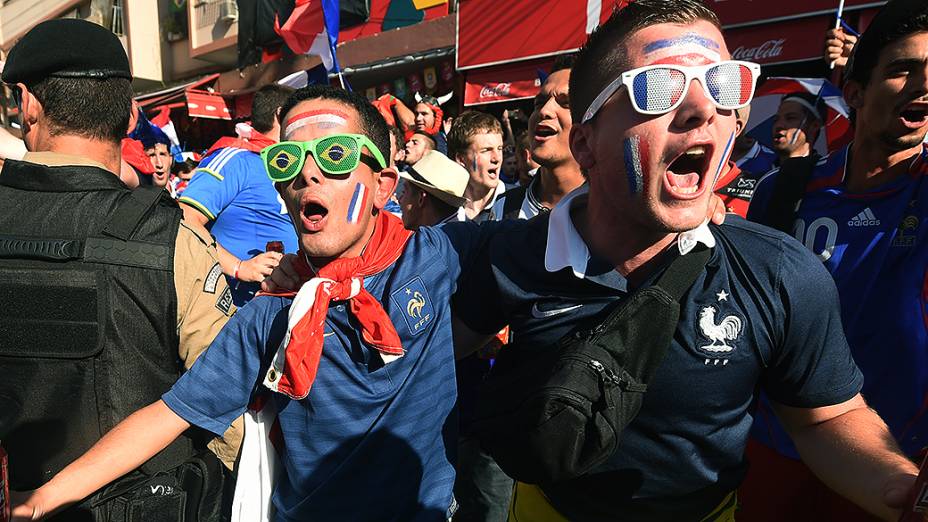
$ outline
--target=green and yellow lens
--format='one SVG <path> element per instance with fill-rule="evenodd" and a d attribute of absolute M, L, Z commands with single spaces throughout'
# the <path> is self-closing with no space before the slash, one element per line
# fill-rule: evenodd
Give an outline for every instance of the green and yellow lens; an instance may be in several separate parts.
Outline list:
<path fill-rule="evenodd" d="M 289 180 L 296 176 L 300 171 L 304 162 L 305 154 L 302 147 L 298 143 L 288 142 L 283 142 L 268 147 L 262 151 L 263 160 L 270 178 L 275 181 Z"/>
<path fill-rule="evenodd" d="M 289 181 L 298 175 L 303 167 L 307 153 L 312 154 L 318 167 L 324 174 L 339 176 L 347 174 L 355 170 L 362 160 L 372 167 L 386 168 L 387 164 L 381 152 L 366 136 L 357 134 L 334 134 L 308 141 L 284 141 L 262 149 L 261 156 L 269 177 L 272 181 L 279 182 Z M 376 160 L 376 165 L 371 165 L 370 161 L 362 156 L 362 147 L 366 147 Z"/>
<path fill-rule="evenodd" d="M 348 173 L 357 168 L 360 158 L 360 145 L 357 139 L 347 135 L 331 135 L 315 141 L 314 156 L 320 169 L 330 174 L 338 175 Z"/>

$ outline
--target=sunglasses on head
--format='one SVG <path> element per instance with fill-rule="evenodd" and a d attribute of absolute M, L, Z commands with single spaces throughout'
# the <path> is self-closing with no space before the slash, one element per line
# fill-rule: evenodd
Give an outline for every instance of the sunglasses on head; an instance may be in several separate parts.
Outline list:
<path fill-rule="evenodd" d="M 332 134 L 309 141 L 284 141 L 264 148 L 261 153 L 261 158 L 270 179 L 276 182 L 286 182 L 297 176 L 303 168 L 307 154 L 311 154 L 318 168 L 327 176 L 345 176 L 355 170 L 363 162 L 376 172 L 388 167 L 383 155 L 370 139 L 363 135 L 355 134 Z M 362 152 L 362 147 L 366 147 L 373 155 L 373 159 Z"/>
<path fill-rule="evenodd" d="M 591 120 L 613 94 L 623 87 L 627 88 L 633 108 L 639 113 L 649 115 L 658 115 L 668 113 L 679 107 L 686 96 L 693 79 L 699 80 L 705 92 L 718 108 L 726 110 L 739 109 L 749 104 L 753 96 L 756 82 L 760 72 L 760 65 L 750 62 L 730 60 L 698 66 L 685 66 L 664 64 L 641 67 L 623 73 L 603 89 L 590 105 L 583 117 L 581 123 Z"/>

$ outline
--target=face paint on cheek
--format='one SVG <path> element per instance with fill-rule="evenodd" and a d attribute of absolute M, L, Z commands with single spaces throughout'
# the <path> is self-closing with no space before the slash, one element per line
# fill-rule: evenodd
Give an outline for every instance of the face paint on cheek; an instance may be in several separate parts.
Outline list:
<path fill-rule="evenodd" d="M 725 165 L 727 165 L 732 149 L 735 138 L 736 133 L 732 132 L 721 157 L 718 165 L 716 174 L 711 187 L 715 187 L 718 180 Z"/>
<path fill-rule="evenodd" d="M 628 180 L 630 193 L 636 195 L 643 191 L 643 180 L 644 174 L 648 161 L 648 149 L 647 142 L 642 140 L 640 136 L 632 136 L 624 139 L 624 160 L 626 175 Z"/>
<path fill-rule="evenodd" d="M 343 112 L 332 110 L 323 111 L 319 110 L 317 111 L 310 111 L 298 114 L 289 119 L 285 124 L 284 137 L 287 138 L 298 129 L 308 125 L 314 125 L 324 129 L 332 128 L 347 125 L 347 114 Z"/>
<path fill-rule="evenodd" d="M 366 186 L 361 183 L 357 183 L 356 187 L 348 208 L 347 221 L 350 224 L 354 224 L 359 222 L 361 216 L 365 209 L 368 192 Z"/>
<path fill-rule="evenodd" d="M 713 40 L 694 33 L 688 33 L 680 37 L 655 41 L 646 45 L 643 51 L 650 64 L 665 64 L 694 65 L 709 62 L 717 62 L 721 60 L 720 45 Z"/>

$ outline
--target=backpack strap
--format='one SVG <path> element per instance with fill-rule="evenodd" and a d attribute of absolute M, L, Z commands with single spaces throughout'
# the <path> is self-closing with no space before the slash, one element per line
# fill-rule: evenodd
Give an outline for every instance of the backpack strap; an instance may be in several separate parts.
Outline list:
<path fill-rule="evenodd" d="M 819 158 L 818 154 L 811 154 L 810 156 L 798 158 L 790 158 L 782 162 L 765 215 L 761 223 L 786 233 L 791 234 L 797 208 Z"/>
<path fill-rule="evenodd" d="M 503 210 L 503 219 L 519 219 L 519 215 L 524 197 L 526 192 L 526 187 L 520 185 L 519 187 L 509 190 L 504 193 Z"/>
<path fill-rule="evenodd" d="M 103 228 L 102 235 L 111 237 L 92 236 L 83 240 L 23 237 L 0 235 L 0 258 L 31 259 L 46 261 L 64 261 L 82 260 L 88 262 L 170 271 L 174 268 L 170 246 L 153 243 L 129 240 L 142 221 L 151 211 L 163 195 L 163 189 L 153 187 L 137 188 L 119 203 L 111 218 Z"/>
<path fill-rule="evenodd" d="M 71 239 L 39 239 L 4 235 L 0 235 L 0 258 L 27 259 L 32 259 L 58 261 L 66 261 L 80 258 L 83 247 L 83 241 Z"/>
<path fill-rule="evenodd" d="M 160 200 L 165 193 L 164 189 L 160 187 L 147 186 L 137 188 L 131 191 L 129 196 L 121 201 L 110 219 L 102 230 L 102 234 L 127 242 L 143 220 Z"/>

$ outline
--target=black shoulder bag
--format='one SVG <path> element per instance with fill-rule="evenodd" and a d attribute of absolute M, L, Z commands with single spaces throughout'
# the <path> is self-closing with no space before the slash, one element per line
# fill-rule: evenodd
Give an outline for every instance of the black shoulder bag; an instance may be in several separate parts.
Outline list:
<path fill-rule="evenodd" d="M 710 255 L 709 249 L 699 248 L 690 254 L 677 257 L 653 285 L 636 291 L 621 301 L 609 315 L 591 329 L 578 329 L 560 339 L 555 345 L 543 348 L 521 347 L 517 342 L 503 350 L 480 390 L 474 429 L 483 446 L 509 476 L 526 483 L 548 484 L 581 476 L 611 457 L 617 449 L 623 431 L 638 413 L 649 381 L 662 361 L 679 322 L 679 300 L 702 271 Z"/>

